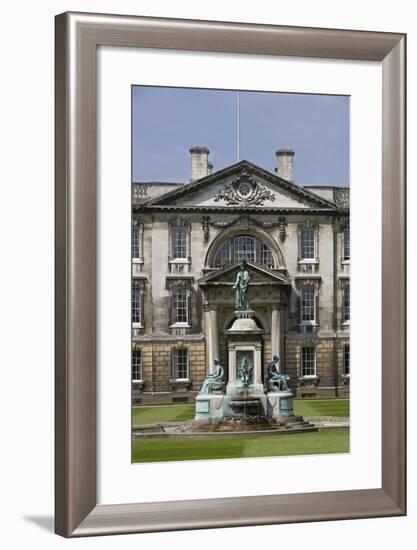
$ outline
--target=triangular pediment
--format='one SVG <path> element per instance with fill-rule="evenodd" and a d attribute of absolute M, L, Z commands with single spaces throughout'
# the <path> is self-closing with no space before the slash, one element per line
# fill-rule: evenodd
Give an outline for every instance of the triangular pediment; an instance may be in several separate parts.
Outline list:
<path fill-rule="evenodd" d="M 245 208 L 308 209 L 338 209 L 334 203 L 321 197 L 273 174 L 245 160 L 244 160 L 215 173 L 180 187 L 172 191 L 147 202 L 146 207 L 211 208 L 216 207 L 236 209 Z"/>
<path fill-rule="evenodd" d="M 273 284 L 290 285 L 290 280 L 284 273 L 269 269 L 250 262 L 245 262 L 246 269 L 249 271 L 251 278 L 251 282 L 250 284 L 254 286 L 267 283 Z M 217 270 L 205 274 L 198 282 L 200 286 L 211 285 L 230 285 L 235 283 L 237 273 L 241 268 L 242 262 L 239 261 Z"/>

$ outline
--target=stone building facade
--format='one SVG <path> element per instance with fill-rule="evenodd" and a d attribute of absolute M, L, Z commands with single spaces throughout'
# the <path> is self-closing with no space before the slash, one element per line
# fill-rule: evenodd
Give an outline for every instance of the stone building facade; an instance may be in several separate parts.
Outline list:
<path fill-rule="evenodd" d="M 280 369 L 291 377 L 289 385 L 297 397 L 346 396 L 349 392 L 350 350 L 349 344 L 350 310 L 349 270 L 350 266 L 349 189 L 337 187 L 300 187 L 293 182 L 294 151 L 278 150 L 275 174 L 244 160 L 213 173 L 207 147 L 192 147 L 191 151 L 191 181 L 187 183 L 150 182 L 133 184 L 132 220 L 132 395 L 134 403 L 164 403 L 193 402 L 216 358 L 228 371 L 227 332 L 235 319 L 235 294 L 232 287 L 241 262 L 245 259 L 251 274 L 250 299 L 255 321 L 260 329 L 259 343 L 264 371 L 273 354 L 280 355 Z"/>

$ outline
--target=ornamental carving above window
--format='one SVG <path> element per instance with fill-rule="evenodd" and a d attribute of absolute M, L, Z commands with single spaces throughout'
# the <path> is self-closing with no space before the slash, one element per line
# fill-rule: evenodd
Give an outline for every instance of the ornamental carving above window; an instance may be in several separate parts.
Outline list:
<path fill-rule="evenodd" d="M 265 186 L 256 181 L 249 173 L 246 169 L 243 169 L 235 179 L 230 184 L 226 184 L 225 188 L 216 195 L 214 200 L 216 201 L 224 200 L 228 206 L 262 206 L 265 200 L 275 201 L 275 195 Z"/>

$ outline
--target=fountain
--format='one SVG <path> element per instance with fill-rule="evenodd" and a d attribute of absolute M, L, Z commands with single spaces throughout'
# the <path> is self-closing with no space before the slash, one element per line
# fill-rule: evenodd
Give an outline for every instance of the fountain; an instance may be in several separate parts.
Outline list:
<path fill-rule="evenodd" d="M 278 370 L 279 358 L 274 356 L 268 366 L 266 384 L 262 382 L 261 337 L 262 331 L 257 325 L 254 319 L 254 312 L 251 308 L 248 293 L 251 277 L 245 262 L 242 262 L 233 287 L 236 291 L 236 317 L 231 327 L 226 332 L 228 339 L 229 368 L 227 385 L 224 380 L 224 370 L 221 368 L 221 380 L 217 378 L 217 386 L 211 384 L 216 376 L 210 375 L 204 383 L 202 390 L 196 399 L 196 420 L 201 421 L 201 429 L 213 431 L 269 430 L 296 425 L 303 428 L 312 427 L 301 418 L 293 415 L 293 395 L 287 384 L 289 377 Z"/>
<path fill-rule="evenodd" d="M 242 384 L 242 388 L 237 389 L 236 396 L 230 399 L 229 403 L 235 416 L 245 420 L 249 418 L 261 418 L 262 404 L 260 398 L 249 393 L 249 388 L 252 381 L 253 367 L 249 365 L 248 358 L 245 356 L 242 361 L 241 365 L 238 365 L 237 370 Z"/>

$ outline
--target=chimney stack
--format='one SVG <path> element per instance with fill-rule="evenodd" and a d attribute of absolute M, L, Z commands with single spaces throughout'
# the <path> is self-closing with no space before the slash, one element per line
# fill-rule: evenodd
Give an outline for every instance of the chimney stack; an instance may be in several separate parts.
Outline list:
<path fill-rule="evenodd" d="M 275 170 L 278 176 L 292 183 L 294 182 L 293 167 L 293 163 L 295 152 L 291 149 L 284 148 L 286 149 L 280 149 L 276 151 L 277 161 L 277 167 Z"/>
<path fill-rule="evenodd" d="M 209 150 L 206 146 L 194 146 L 190 148 L 191 158 L 191 182 L 204 177 L 211 173 L 210 168 L 211 165 L 208 160 Z"/>

